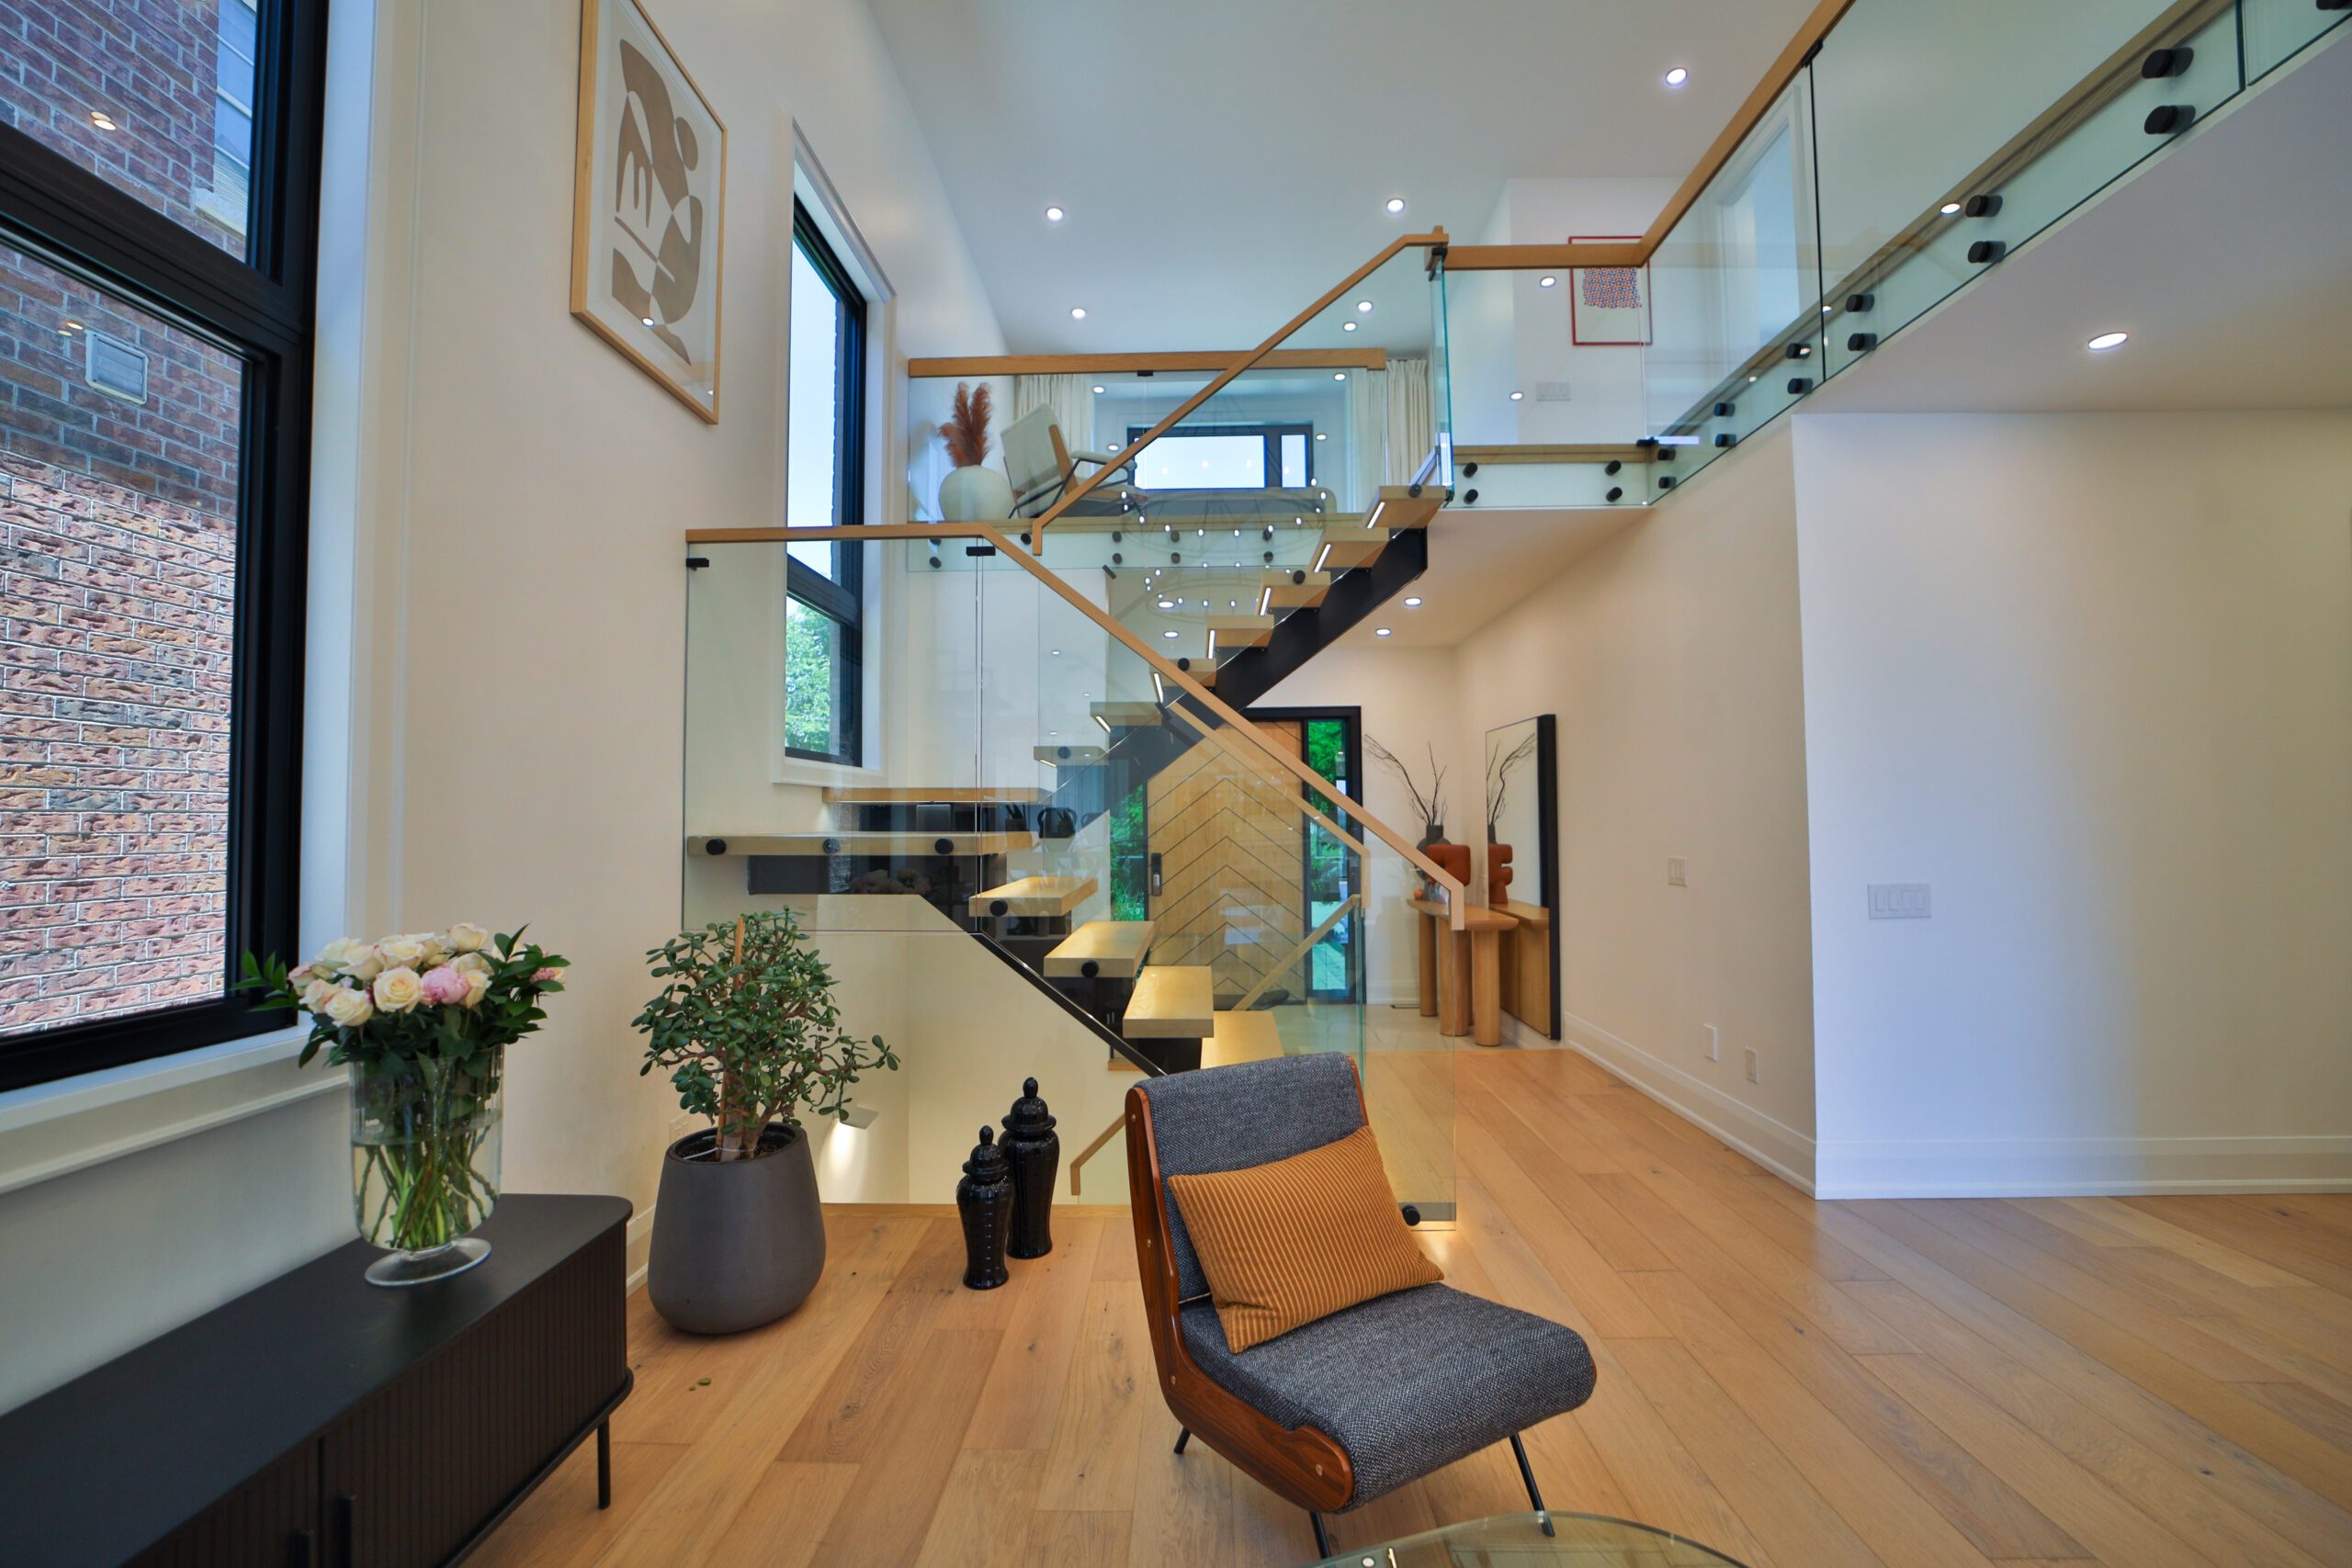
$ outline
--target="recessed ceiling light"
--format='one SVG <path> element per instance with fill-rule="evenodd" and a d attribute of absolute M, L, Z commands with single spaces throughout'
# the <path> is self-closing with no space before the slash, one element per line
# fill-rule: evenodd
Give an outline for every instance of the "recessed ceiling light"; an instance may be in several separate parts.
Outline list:
<path fill-rule="evenodd" d="M 1163 631 L 1162 635 L 1164 638 L 1174 640 L 1180 634 L 1173 629 Z"/>
<path fill-rule="evenodd" d="M 1939 210 L 1942 215 L 1948 216 L 1956 215 L 1962 210 L 1962 204 L 1958 202 L 1947 202 L 1940 207 Z"/>
<path fill-rule="evenodd" d="M 1333 380 L 1343 382 L 1347 379 L 1347 374 L 1343 371 L 1334 372 Z"/>
<path fill-rule="evenodd" d="M 1058 657 L 1061 653 L 1060 649 L 1049 649 L 1049 655 Z"/>
<path fill-rule="evenodd" d="M 1407 608 L 1416 608 L 1420 606 L 1424 602 L 1421 596 L 1408 596 L 1403 602 Z"/>
<path fill-rule="evenodd" d="M 1094 394 L 1102 394 L 1105 392 L 1105 388 L 1101 385 L 1094 385 L 1091 389 Z"/>
<path fill-rule="evenodd" d="M 1158 602 L 1157 607 L 1162 610 L 1169 610 L 1176 607 L 1174 601 L 1163 599 Z"/>
<path fill-rule="evenodd" d="M 1400 214 L 1405 209 L 1406 203 L 1402 197 L 1390 197 L 1385 204 L 1385 209 L 1390 215 Z"/>
<path fill-rule="evenodd" d="M 1549 288 L 1555 287 L 1558 281 L 1555 276 L 1547 275 L 1539 279 L 1539 288 Z"/>
<path fill-rule="evenodd" d="M 1354 306 L 1358 313 L 1370 313 L 1374 309 L 1374 302 L 1368 299 L 1360 299 Z"/>
<path fill-rule="evenodd" d="M 1342 331 L 1351 333 L 1358 330 L 1358 323 L 1351 321 L 1342 323 Z"/>
<path fill-rule="evenodd" d="M 88 112 L 89 120 L 95 128 L 104 131 L 112 131 L 119 129 L 117 122 L 104 110 L 93 109 Z"/>
<path fill-rule="evenodd" d="M 1689 77 L 1689 71 L 1683 67 L 1678 66 L 1668 70 L 1666 73 L 1664 79 L 1666 85 L 1670 87 L 1678 87 L 1685 84 Z"/>
<path fill-rule="evenodd" d="M 653 318 L 650 317 L 641 317 L 641 324 L 651 329 L 656 324 Z"/>
<path fill-rule="evenodd" d="M 1833 313 L 1833 306 L 1825 304 L 1820 307 L 1821 315 L 1829 315 Z"/>
<path fill-rule="evenodd" d="M 1524 394 L 1522 390 L 1513 390 L 1510 395 L 1510 400 L 1523 400 Z"/>
<path fill-rule="evenodd" d="M 1375 628 L 1375 637 L 1385 637 L 1393 636 L 1393 628 L 1384 627 Z"/>
<path fill-rule="evenodd" d="M 1050 222 L 1060 222 L 1066 216 L 1064 209 L 1058 206 L 1048 206 L 1046 209 L 1046 220 Z"/>
<path fill-rule="evenodd" d="M 1073 307 L 1069 313 L 1073 320 L 1084 320 L 1088 314 L 1083 307 Z"/>
<path fill-rule="evenodd" d="M 1316 434 L 1315 439 L 1319 442 L 1328 439 L 1328 433 L 1319 432 Z"/>
<path fill-rule="evenodd" d="M 2086 347 L 2093 352 L 2104 352 L 2120 346 L 2128 341 L 2129 333 L 2121 331 L 2112 331 L 2094 336 L 2087 341 Z"/>

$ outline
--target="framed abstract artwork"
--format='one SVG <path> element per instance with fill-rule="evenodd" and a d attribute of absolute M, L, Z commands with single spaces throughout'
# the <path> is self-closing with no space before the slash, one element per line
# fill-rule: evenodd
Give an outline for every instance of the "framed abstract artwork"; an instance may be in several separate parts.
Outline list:
<path fill-rule="evenodd" d="M 719 419 L 721 269 L 726 152 L 724 126 L 637 0 L 582 0 L 571 311 L 708 423 Z"/>
<path fill-rule="evenodd" d="M 1572 345 L 1577 346 L 1643 346 L 1651 341 L 1648 268 L 1645 267 L 1570 267 L 1568 283 Z M 1638 243 L 1640 236 L 1570 235 L 1568 243 L 1599 242 Z"/>

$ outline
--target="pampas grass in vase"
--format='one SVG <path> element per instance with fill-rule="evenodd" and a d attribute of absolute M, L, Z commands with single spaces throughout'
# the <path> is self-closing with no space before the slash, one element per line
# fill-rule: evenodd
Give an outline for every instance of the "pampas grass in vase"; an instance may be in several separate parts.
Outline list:
<path fill-rule="evenodd" d="M 1004 474 L 983 466 L 989 446 L 989 426 L 993 410 L 993 392 L 985 381 L 975 388 L 967 383 L 958 383 L 949 419 L 940 427 L 949 459 L 956 466 L 942 482 L 939 498 L 941 516 L 944 520 L 1001 522 L 1012 514 L 1014 496 Z"/>

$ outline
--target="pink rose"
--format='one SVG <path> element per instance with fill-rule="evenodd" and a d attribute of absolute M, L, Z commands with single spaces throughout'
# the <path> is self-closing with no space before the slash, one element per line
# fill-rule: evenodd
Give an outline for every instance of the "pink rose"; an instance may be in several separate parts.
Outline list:
<path fill-rule="evenodd" d="M 434 1005 L 453 1005 L 466 1002 L 470 989 L 466 976 L 447 964 L 430 969 L 422 978 L 421 987 L 424 1000 Z"/>
<path fill-rule="evenodd" d="M 531 978 L 531 984 L 541 985 L 557 980 L 560 976 L 560 971 L 553 967 L 542 967 L 535 972 Z"/>

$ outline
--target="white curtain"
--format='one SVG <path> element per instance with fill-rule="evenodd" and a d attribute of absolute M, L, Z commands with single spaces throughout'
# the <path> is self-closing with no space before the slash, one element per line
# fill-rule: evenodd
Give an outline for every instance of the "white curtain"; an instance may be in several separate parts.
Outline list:
<path fill-rule="evenodd" d="M 1384 455 L 1389 414 L 1388 372 L 1357 370 L 1350 373 L 1348 485 L 1342 504 L 1350 511 L 1361 513 L 1370 510 L 1385 479 L 1385 465 Z"/>
<path fill-rule="evenodd" d="M 1048 408 L 1061 432 L 1066 447 L 1072 453 L 1096 450 L 1093 383 L 1089 377 L 1080 374 L 1020 375 L 1013 378 L 1013 420 L 1041 406 Z"/>
<path fill-rule="evenodd" d="M 1385 378 L 1385 479 L 1388 484 L 1409 484 L 1435 444 L 1435 435 L 1430 361 L 1425 358 L 1390 358 Z"/>

